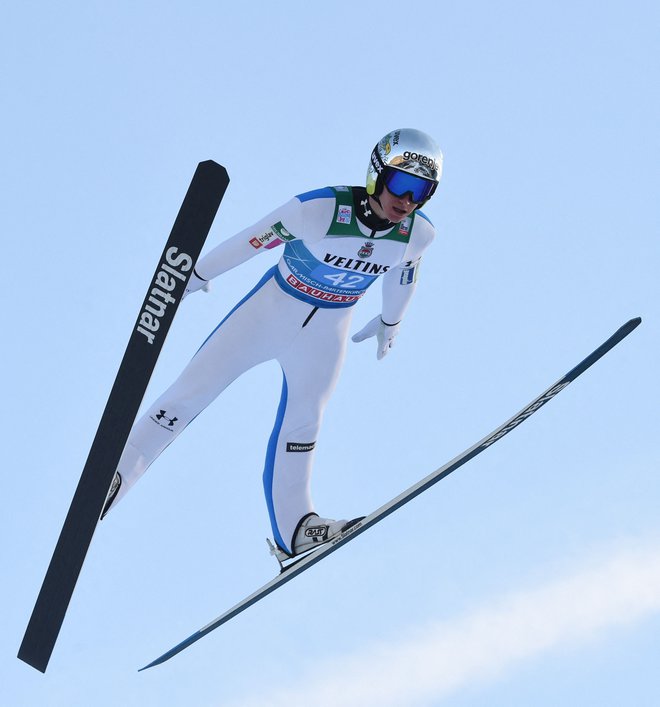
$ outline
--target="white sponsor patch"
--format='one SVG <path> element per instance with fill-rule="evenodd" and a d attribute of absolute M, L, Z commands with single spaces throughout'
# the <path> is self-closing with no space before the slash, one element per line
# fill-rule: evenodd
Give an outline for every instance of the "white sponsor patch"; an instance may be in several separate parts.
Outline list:
<path fill-rule="evenodd" d="M 352 219 L 352 208 L 349 204 L 345 206 L 340 206 L 338 210 L 336 221 L 337 223 L 346 224 L 350 224 Z"/>

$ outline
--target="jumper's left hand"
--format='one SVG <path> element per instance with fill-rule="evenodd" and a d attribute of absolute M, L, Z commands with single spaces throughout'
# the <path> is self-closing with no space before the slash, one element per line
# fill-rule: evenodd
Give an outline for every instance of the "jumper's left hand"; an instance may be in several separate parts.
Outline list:
<path fill-rule="evenodd" d="M 208 293 L 210 289 L 210 282 L 201 278 L 193 271 L 190 277 L 186 287 L 183 294 L 182 299 L 184 299 L 188 295 L 199 290 L 201 290 Z"/>
<path fill-rule="evenodd" d="M 379 315 L 373 319 L 361 330 L 352 337 L 352 341 L 358 343 L 374 336 L 377 338 L 377 359 L 380 360 L 388 353 L 389 349 L 393 346 L 395 338 L 399 330 L 399 324 L 390 325 L 385 323 Z"/>

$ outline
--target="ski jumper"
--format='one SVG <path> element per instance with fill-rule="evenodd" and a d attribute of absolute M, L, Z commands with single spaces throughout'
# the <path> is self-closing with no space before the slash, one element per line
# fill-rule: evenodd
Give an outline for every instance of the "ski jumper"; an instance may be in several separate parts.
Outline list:
<path fill-rule="evenodd" d="M 195 273 L 207 281 L 267 250 L 285 244 L 282 257 L 218 325 L 179 376 L 134 425 L 118 467 L 123 481 L 116 500 L 122 497 L 177 435 L 241 374 L 263 361 L 277 359 L 283 371 L 282 395 L 267 450 L 263 476 L 264 489 L 275 542 L 288 553 L 300 520 L 314 511 L 310 486 L 313 458 L 325 406 L 335 386 L 344 358 L 353 306 L 380 276 L 383 282 L 382 320 L 389 325 L 400 322 L 414 291 L 420 258 L 434 236 L 434 228 L 426 216 L 417 210 L 398 225 L 378 218 L 370 209 L 366 191 L 360 187 L 337 186 L 300 194 L 252 226 L 223 242 L 197 263 Z"/>

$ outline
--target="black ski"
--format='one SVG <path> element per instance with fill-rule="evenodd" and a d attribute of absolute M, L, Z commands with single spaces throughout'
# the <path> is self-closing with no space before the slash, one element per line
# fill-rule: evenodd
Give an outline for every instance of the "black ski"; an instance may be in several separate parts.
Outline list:
<path fill-rule="evenodd" d="M 514 429 L 549 401 L 633 331 L 641 322 L 641 317 L 630 320 L 601 345 L 563 377 L 514 416 L 483 439 L 435 471 L 371 514 L 348 528 L 333 540 L 299 559 L 294 559 L 283 567 L 281 574 L 250 595 L 226 612 L 141 669 L 144 670 L 163 663 L 265 597 L 401 507 L 492 445 Z"/>
<path fill-rule="evenodd" d="M 19 658 L 40 671 L 45 672 L 121 455 L 167 334 L 196 261 L 201 251 L 229 182 L 229 177 L 224 167 L 210 160 L 198 165 L 148 289 L 130 338 L 85 465 L 18 653 Z"/>

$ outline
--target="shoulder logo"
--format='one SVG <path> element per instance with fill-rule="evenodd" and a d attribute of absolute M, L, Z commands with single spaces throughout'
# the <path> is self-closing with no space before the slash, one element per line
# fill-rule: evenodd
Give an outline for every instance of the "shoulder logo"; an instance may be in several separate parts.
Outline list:
<path fill-rule="evenodd" d="M 285 228 L 281 222 L 276 223 L 278 224 L 273 225 L 273 229 L 278 235 L 281 240 L 286 241 L 294 240 L 295 237 Z"/>
<path fill-rule="evenodd" d="M 410 217 L 406 217 L 400 224 L 398 229 L 400 234 L 405 236 L 409 235 L 411 221 Z"/>

